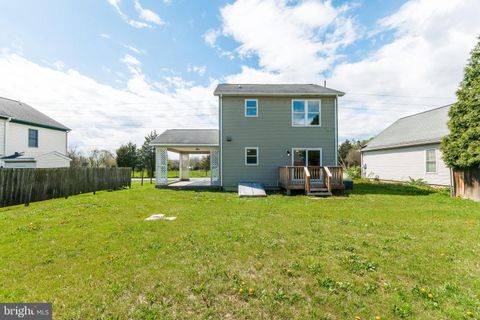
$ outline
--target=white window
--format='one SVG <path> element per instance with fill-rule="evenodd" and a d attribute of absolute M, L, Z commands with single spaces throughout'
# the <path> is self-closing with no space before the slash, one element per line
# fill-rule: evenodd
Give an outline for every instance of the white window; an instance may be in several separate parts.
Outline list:
<path fill-rule="evenodd" d="M 426 158 L 426 172 L 429 173 L 436 173 L 437 171 L 437 150 L 435 149 L 429 149 L 425 151 L 426 153 L 425 160 Z"/>
<path fill-rule="evenodd" d="M 246 148 L 245 149 L 245 165 L 258 165 L 258 147 L 248 147 Z"/>
<path fill-rule="evenodd" d="M 301 126 L 299 127 L 308 126 L 321 126 L 321 100 L 292 100 L 292 126 Z"/>
<path fill-rule="evenodd" d="M 292 154 L 293 154 L 292 161 L 292 166 L 322 166 L 322 148 L 315 149 L 311 148 L 294 148 Z"/>
<path fill-rule="evenodd" d="M 245 117 L 258 117 L 258 100 L 256 99 L 246 99 L 245 102 Z"/>

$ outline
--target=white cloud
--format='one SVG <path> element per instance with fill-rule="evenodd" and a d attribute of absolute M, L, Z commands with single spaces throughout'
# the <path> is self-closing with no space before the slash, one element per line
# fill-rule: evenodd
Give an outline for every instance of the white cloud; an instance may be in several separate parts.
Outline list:
<path fill-rule="evenodd" d="M 204 33 L 203 38 L 205 42 L 206 43 L 210 46 L 214 48 L 216 47 L 216 42 L 218 37 L 220 36 L 221 32 L 218 30 L 213 29 L 209 29 Z"/>
<path fill-rule="evenodd" d="M 144 51 L 137 48 L 133 46 L 125 44 L 122 44 L 123 47 L 128 49 L 137 54 L 143 54 L 144 52 Z"/>
<path fill-rule="evenodd" d="M 160 17 L 156 13 L 151 10 L 143 8 L 139 1 L 140 0 L 135 0 L 134 2 L 134 6 L 138 13 L 140 18 L 145 21 L 156 24 L 157 25 L 164 25 L 164 23 Z"/>
<path fill-rule="evenodd" d="M 189 66 L 187 69 L 188 72 L 195 73 L 201 76 L 203 76 L 205 73 L 207 69 L 208 68 L 204 65 L 200 66 Z"/>
<path fill-rule="evenodd" d="M 213 82 L 206 86 L 195 86 L 178 78 L 159 83 L 152 83 L 140 68 L 140 61 L 130 56 L 125 56 L 122 60 L 131 67 L 126 89 L 118 89 L 98 82 L 72 69 L 66 70 L 57 70 L 53 67 L 36 64 L 17 54 L 3 50 L 0 54 L 0 74 L 10 74 L 8 78 L 0 76 L 0 90 L 5 97 L 22 100 L 73 129 L 69 136 L 69 144 L 87 150 L 95 147 L 113 150 L 121 144 L 130 141 L 141 144 L 146 133 L 155 129 L 160 132 L 168 128 L 182 127 L 191 128 L 199 127 L 210 128 L 217 126 L 217 103 L 212 94 L 217 82 Z"/>
<path fill-rule="evenodd" d="M 140 61 L 134 57 L 128 54 L 127 54 L 121 59 L 120 60 L 121 62 L 127 65 L 133 66 L 137 66 L 141 65 Z"/>
<path fill-rule="evenodd" d="M 277 79 L 281 81 L 292 79 L 305 82 L 317 78 L 319 74 L 329 69 L 340 57 L 338 50 L 352 43 L 359 37 L 356 22 L 351 18 L 347 17 L 348 7 L 334 7 L 330 1 L 307 0 L 295 5 L 286 0 L 239 0 L 222 8 L 221 13 L 223 23 L 222 34 L 231 37 L 241 44 L 236 50 L 242 56 L 258 56 L 260 70 L 278 75 Z M 215 43 L 215 33 L 212 31 L 205 34 L 204 39 L 211 45 Z M 241 79 L 243 75 L 237 75 L 232 79 Z"/>
<path fill-rule="evenodd" d="M 106 39 L 110 39 L 111 37 L 109 34 L 105 33 L 100 33 L 99 36 Z"/>
<path fill-rule="evenodd" d="M 110 5 L 114 7 L 116 11 L 125 22 L 131 26 L 138 29 L 145 28 L 152 28 L 153 26 L 147 23 L 131 19 L 121 10 L 120 5 L 121 0 L 107 0 Z"/>

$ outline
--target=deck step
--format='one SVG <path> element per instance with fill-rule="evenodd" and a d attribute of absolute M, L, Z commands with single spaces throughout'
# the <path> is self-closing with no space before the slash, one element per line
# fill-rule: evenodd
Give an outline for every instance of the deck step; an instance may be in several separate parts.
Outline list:
<path fill-rule="evenodd" d="M 327 191 L 317 192 L 319 191 L 313 192 L 312 191 L 307 194 L 308 196 L 321 197 L 331 197 L 332 195 L 332 193 Z"/>
<path fill-rule="evenodd" d="M 312 187 L 314 188 L 310 188 L 310 191 L 313 192 L 328 192 L 328 188 L 322 188 L 324 187 L 318 188 Z"/>

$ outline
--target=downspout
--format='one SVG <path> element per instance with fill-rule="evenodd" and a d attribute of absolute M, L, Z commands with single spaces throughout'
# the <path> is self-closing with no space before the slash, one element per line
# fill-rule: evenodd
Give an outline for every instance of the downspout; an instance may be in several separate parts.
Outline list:
<path fill-rule="evenodd" d="M 219 140 L 220 146 L 220 185 L 223 189 L 223 114 L 222 110 L 223 102 L 223 94 L 220 94 L 219 99 L 219 113 L 220 141 Z"/>
<path fill-rule="evenodd" d="M 335 166 L 338 166 L 338 104 L 337 106 L 338 95 L 336 95 L 335 98 L 335 138 L 335 161 L 334 159 Z"/>
<path fill-rule="evenodd" d="M 4 155 L 7 155 L 7 131 L 8 133 L 7 129 L 8 123 L 11 122 L 12 118 L 13 117 L 7 117 L 7 119 L 5 123 L 4 130 Z"/>

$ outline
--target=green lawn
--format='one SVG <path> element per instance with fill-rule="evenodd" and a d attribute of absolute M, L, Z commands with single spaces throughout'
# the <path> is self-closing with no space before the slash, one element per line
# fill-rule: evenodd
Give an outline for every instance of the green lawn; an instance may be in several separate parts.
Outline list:
<path fill-rule="evenodd" d="M 192 178 L 199 178 L 210 177 L 210 171 L 198 170 L 191 170 L 188 175 Z M 179 176 L 179 170 L 169 170 L 168 173 L 168 177 L 171 178 L 178 178 Z M 136 171 L 132 174 L 134 178 L 141 178 L 141 172 Z M 148 178 L 147 173 L 145 170 L 144 174 L 144 178 L 147 179 Z"/>
<path fill-rule="evenodd" d="M 53 302 L 54 319 L 262 319 L 376 319 L 480 319 L 480 203 L 450 198 L 446 192 L 435 192 L 397 185 L 359 184 L 348 197 L 313 199 L 302 196 L 271 195 L 267 198 L 241 199 L 233 193 L 158 190 L 148 184 L 142 188 L 137 184 L 131 189 L 114 192 L 101 192 L 21 206 L 0 209 L 0 302 Z M 175 221 L 143 221 L 146 217 L 157 212 L 178 217 Z"/>

